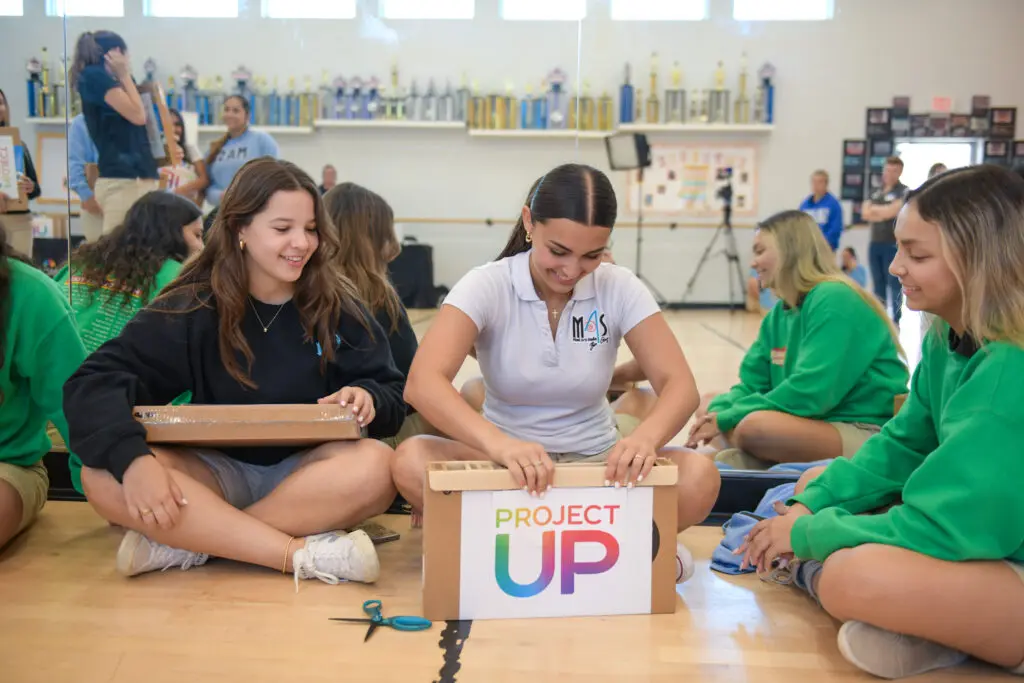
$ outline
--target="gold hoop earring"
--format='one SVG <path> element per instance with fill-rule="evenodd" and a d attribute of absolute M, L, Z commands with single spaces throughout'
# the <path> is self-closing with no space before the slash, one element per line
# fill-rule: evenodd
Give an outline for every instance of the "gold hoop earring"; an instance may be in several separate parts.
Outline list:
<path fill-rule="evenodd" d="M 240 238 L 239 241 L 239 246 L 240 250 L 244 251 L 245 243 L 244 239 Z"/>
<path fill-rule="evenodd" d="M 530 232 L 526 232 L 525 242 L 530 243 L 532 242 L 532 235 Z"/>

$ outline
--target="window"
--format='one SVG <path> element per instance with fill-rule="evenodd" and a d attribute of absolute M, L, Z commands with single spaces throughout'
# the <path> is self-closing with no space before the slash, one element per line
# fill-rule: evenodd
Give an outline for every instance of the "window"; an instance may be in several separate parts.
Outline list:
<path fill-rule="evenodd" d="M 23 0 L 0 0 L 0 16 L 23 16 Z"/>
<path fill-rule="evenodd" d="M 144 7 L 145 16 L 159 18 L 237 18 L 239 14 L 239 0 L 145 0 Z"/>
<path fill-rule="evenodd" d="M 833 18 L 833 0 L 734 0 L 733 17 L 736 21 L 770 21 L 775 20 L 782 21 L 829 20 Z"/>
<path fill-rule="evenodd" d="M 49 16 L 77 16 L 100 17 L 124 17 L 124 0 L 48 0 L 46 9 Z"/>
<path fill-rule="evenodd" d="M 475 0 L 380 0 L 380 16 L 384 19 L 474 19 Z"/>
<path fill-rule="evenodd" d="M 356 17 L 356 0 L 263 0 L 262 17 L 276 19 L 352 19 Z"/>
<path fill-rule="evenodd" d="M 577 21 L 586 18 L 586 0 L 501 0 L 501 15 L 504 20 L 566 20 Z"/>
<path fill-rule="evenodd" d="M 900 179 L 903 184 L 912 189 L 917 188 L 927 180 L 930 168 L 937 163 L 942 163 L 949 169 L 959 168 L 980 162 L 979 153 L 980 144 L 973 142 L 932 142 L 928 141 L 916 142 L 906 141 L 897 143 L 895 147 L 896 153 L 904 163 L 904 168 Z"/>
<path fill-rule="evenodd" d="M 626 21 L 700 21 L 708 18 L 708 0 L 611 0 L 610 15 L 613 20 Z"/>

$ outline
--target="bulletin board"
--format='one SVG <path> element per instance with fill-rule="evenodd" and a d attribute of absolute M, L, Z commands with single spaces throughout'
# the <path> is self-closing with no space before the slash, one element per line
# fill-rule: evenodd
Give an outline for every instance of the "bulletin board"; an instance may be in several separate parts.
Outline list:
<path fill-rule="evenodd" d="M 723 202 L 715 195 L 724 182 L 718 179 L 719 170 L 732 168 L 733 217 L 757 217 L 757 146 L 741 144 L 725 145 L 690 143 L 685 144 L 655 144 L 651 146 L 652 166 L 644 170 L 643 189 L 644 213 L 706 218 L 722 216 Z M 629 172 L 627 199 L 627 210 L 635 213 L 637 208 L 639 172 Z"/>
<path fill-rule="evenodd" d="M 37 142 L 36 154 L 34 159 L 41 195 L 35 200 L 41 204 L 67 204 L 69 192 L 72 205 L 76 206 L 80 203 L 79 196 L 68 188 L 67 158 L 68 150 L 66 134 L 54 132 L 40 132 L 36 134 Z"/>

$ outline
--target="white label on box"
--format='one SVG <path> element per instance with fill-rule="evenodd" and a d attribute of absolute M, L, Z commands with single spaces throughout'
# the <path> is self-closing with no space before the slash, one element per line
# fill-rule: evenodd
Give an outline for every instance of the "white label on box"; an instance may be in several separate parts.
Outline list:
<path fill-rule="evenodd" d="M 521 491 L 463 491 L 462 500 L 460 587 L 460 619 L 522 618 L 564 616 L 589 616 L 650 613 L 651 601 L 653 488 L 647 486 L 630 489 L 598 488 L 554 488 L 541 500 Z"/>
<path fill-rule="evenodd" d="M 0 191 L 6 194 L 10 197 L 17 198 L 19 194 L 18 185 L 18 172 L 16 164 L 16 156 L 14 140 L 12 136 L 0 136 Z"/>

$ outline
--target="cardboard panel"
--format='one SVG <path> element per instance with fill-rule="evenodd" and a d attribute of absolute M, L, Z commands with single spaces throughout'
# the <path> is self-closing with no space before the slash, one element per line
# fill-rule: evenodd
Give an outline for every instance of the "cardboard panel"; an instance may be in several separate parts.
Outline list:
<path fill-rule="evenodd" d="M 317 405 L 234 405 L 137 406 L 134 411 L 135 418 L 146 426 L 148 443 L 183 444 L 202 446 L 265 445 L 302 446 L 341 440 L 361 439 L 361 428 L 351 414 L 339 405 Z"/>

